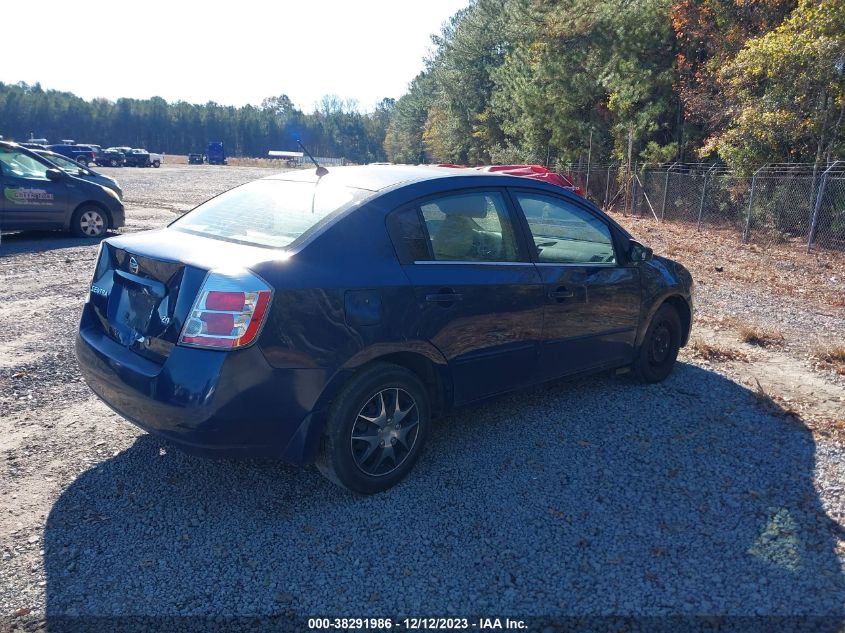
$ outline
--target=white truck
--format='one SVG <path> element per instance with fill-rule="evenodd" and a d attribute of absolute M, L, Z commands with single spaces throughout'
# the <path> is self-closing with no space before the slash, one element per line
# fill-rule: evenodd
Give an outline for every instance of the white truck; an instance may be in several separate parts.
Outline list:
<path fill-rule="evenodd" d="M 155 168 L 159 168 L 162 163 L 163 163 L 165 155 L 151 152 L 149 154 L 149 164 Z"/>

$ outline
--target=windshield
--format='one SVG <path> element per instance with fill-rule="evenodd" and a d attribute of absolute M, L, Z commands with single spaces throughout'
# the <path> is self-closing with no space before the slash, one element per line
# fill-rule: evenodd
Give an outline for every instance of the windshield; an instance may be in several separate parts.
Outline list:
<path fill-rule="evenodd" d="M 215 237 L 264 246 L 280 248 L 287 246 L 320 221 L 333 212 L 359 202 L 372 195 L 370 191 L 323 183 L 277 180 L 259 180 L 231 190 L 201 205 L 172 224 L 173 228 Z"/>

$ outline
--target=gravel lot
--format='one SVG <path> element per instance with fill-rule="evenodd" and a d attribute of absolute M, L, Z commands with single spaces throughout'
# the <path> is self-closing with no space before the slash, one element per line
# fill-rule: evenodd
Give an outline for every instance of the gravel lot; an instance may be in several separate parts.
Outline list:
<path fill-rule="evenodd" d="M 161 616 L 400 616 L 404 615 L 619 616 L 825 616 L 813 624 L 836 630 L 845 619 L 845 445 L 832 429 L 821 429 L 780 413 L 743 384 L 742 367 L 702 361 L 687 354 L 667 382 L 647 387 L 610 375 L 548 385 L 461 410 L 437 422 L 428 449 L 410 478 L 389 492 L 369 498 L 350 496 L 328 483 L 312 468 L 300 469 L 263 461 L 211 461 L 184 455 L 126 423 L 91 395 L 76 369 L 72 342 L 97 246 L 72 238 L 45 233 L 4 235 L 0 249 L 0 617 L 25 628 L 106 622 L 92 617 L 143 616 L 142 624 L 162 623 Z M 185 209 L 229 187 L 266 175 L 268 170 L 236 167 L 163 166 L 160 170 L 112 169 L 126 191 L 128 231 L 161 226 Z M 768 294 L 741 302 L 737 287 L 706 284 L 697 291 L 710 316 L 778 315 L 842 333 L 843 313 L 816 309 Z M 822 398 L 815 403 L 831 421 L 845 409 L 845 389 L 834 375 L 805 373 L 795 381 L 819 381 Z M 809 372 L 804 345 L 760 351 L 765 362 Z"/>

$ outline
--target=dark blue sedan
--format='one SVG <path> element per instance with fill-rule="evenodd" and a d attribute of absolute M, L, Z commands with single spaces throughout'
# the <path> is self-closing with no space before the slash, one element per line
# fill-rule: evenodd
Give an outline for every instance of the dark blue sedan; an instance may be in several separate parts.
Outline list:
<path fill-rule="evenodd" d="M 531 384 L 579 373 L 630 369 L 645 382 L 662 381 L 670 372 L 691 328 L 692 278 L 681 264 L 656 256 L 585 199 L 552 185 L 517 177 L 438 167 L 370 166 L 335 168 L 321 178 L 311 171 L 289 172 L 244 185 L 210 200 L 163 229 L 104 240 L 80 323 L 76 349 L 83 375 L 93 391 L 123 417 L 189 451 L 211 455 L 269 456 L 295 463 L 315 462 L 329 479 L 361 494 L 382 491 L 400 481 L 418 460 L 434 416 L 451 408 Z"/>

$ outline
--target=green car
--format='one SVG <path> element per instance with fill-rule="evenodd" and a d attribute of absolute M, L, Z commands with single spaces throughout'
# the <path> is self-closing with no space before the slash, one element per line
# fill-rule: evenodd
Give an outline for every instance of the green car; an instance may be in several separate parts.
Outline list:
<path fill-rule="evenodd" d="M 69 231 L 78 236 L 95 238 L 103 236 L 108 230 L 123 226 L 125 221 L 124 207 L 117 193 L 110 189 L 66 173 L 32 151 L 12 142 L 0 141 L 0 188 L 3 194 L 0 198 L 0 231 L 17 230 L 56 229 Z"/>

